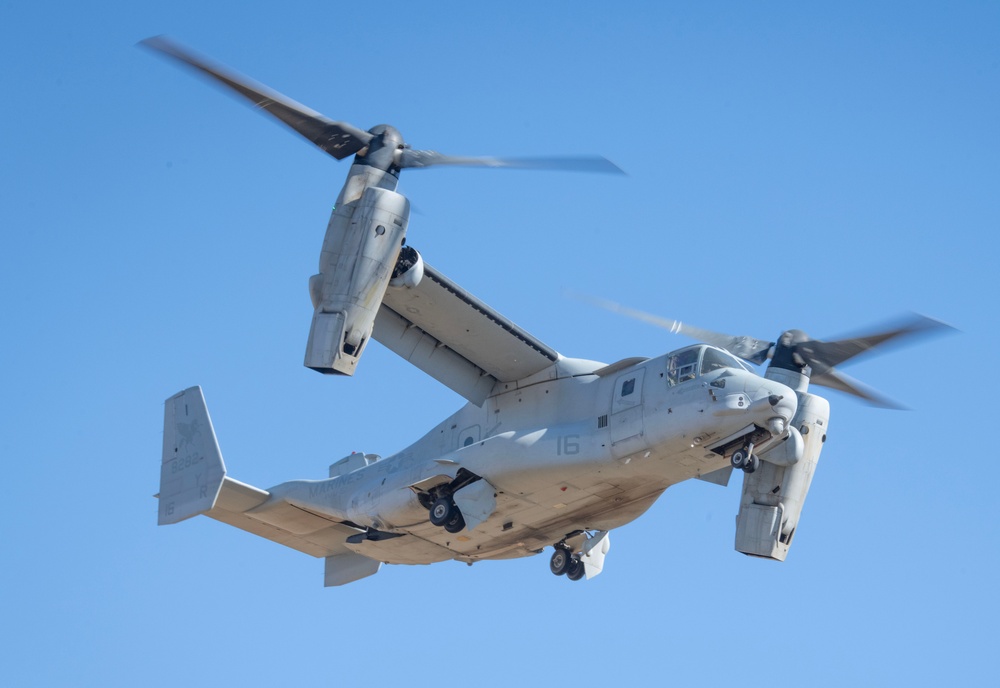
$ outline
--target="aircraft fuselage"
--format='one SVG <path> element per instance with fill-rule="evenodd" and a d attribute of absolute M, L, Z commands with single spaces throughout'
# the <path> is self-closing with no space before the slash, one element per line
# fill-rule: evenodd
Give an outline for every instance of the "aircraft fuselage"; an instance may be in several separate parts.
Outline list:
<path fill-rule="evenodd" d="M 796 395 L 790 388 L 739 367 L 721 367 L 703 373 L 694 369 L 686 380 L 670 369 L 675 353 L 618 367 L 565 358 L 532 378 L 500 386 L 481 408 L 470 403 L 402 451 L 347 474 L 323 481 L 292 481 L 270 489 L 271 497 L 360 527 L 405 535 L 397 538 L 353 543 L 352 550 L 387 563 L 429 563 L 452 558 L 468 562 L 526 556 L 582 530 L 612 530 L 640 516 L 668 486 L 728 467 L 727 450 L 754 434 L 758 447 L 765 450 L 796 412 Z M 493 486 L 496 508 L 478 527 L 451 534 L 429 522 L 426 502 L 417 495 L 454 480 L 462 468 Z"/>

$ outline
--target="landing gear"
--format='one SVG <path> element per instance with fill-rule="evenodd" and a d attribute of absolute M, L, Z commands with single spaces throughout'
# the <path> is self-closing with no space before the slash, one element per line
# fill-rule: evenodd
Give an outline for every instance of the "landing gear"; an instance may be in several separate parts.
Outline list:
<path fill-rule="evenodd" d="M 753 444 L 750 444 L 745 447 L 734 451 L 731 457 L 731 464 L 733 468 L 740 469 L 749 474 L 754 472 L 760 467 L 760 460 L 758 456 L 753 453 Z"/>
<path fill-rule="evenodd" d="M 550 560 L 550 571 L 556 575 L 565 575 L 569 580 L 576 581 L 584 577 L 586 571 L 584 565 L 577 555 L 574 555 L 570 549 L 565 544 L 557 544 L 554 552 Z"/>
<path fill-rule="evenodd" d="M 731 456 L 731 464 L 734 469 L 743 469 L 748 458 L 747 452 L 743 449 L 737 449 Z"/>
<path fill-rule="evenodd" d="M 446 496 L 436 499 L 432 504 L 429 511 L 429 517 L 432 524 L 439 527 L 443 527 L 448 533 L 457 533 L 464 529 L 466 525 L 465 520 L 460 510 L 450 496 Z"/>
<path fill-rule="evenodd" d="M 453 510 L 453 514 L 444 524 L 444 529 L 450 533 L 457 533 L 464 529 L 466 525 L 465 520 L 461 512 L 456 506 Z"/>
<path fill-rule="evenodd" d="M 455 513 L 461 515 L 457 507 L 451 497 L 440 497 L 432 503 L 430 510 L 430 520 L 433 525 L 438 526 L 444 526 L 454 518 Z"/>
<path fill-rule="evenodd" d="M 476 475 L 464 468 L 460 468 L 455 478 L 448 483 L 439 484 L 428 491 L 418 492 L 417 497 L 421 505 L 428 509 L 430 522 L 437 527 L 442 527 L 449 533 L 457 533 L 468 527 L 465 518 L 454 499 L 454 495 L 468 486 L 481 480 L 481 476 Z M 484 481 L 480 487 L 489 484 Z M 473 496 L 473 502 L 477 497 Z"/>
<path fill-rule="evenodd" d="M 563 575 L 567 572 L 573 559 L 570 550 L 557 546 L 550 560 L 550 570 L 555 575 Z"/>

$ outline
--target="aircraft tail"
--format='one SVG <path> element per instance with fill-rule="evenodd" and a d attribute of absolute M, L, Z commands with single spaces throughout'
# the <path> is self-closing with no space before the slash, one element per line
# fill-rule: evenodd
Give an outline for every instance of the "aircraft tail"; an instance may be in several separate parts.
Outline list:
<path fill-rule="evenodd" d="M 163 448 L 160 482 L 158 525 L 172 524 L 209 511 L 214 507 L 226 476 L 226 470 L 201 388 L 196 385 L 179 393 L 165 401 Z"/>
<path fill-rule="evenodd" d="M 172 524 L 201 514 L 316 557 L 325 557 L 325 586 L 338 586 L 372 575 L 380 569 L 381 562 L 347 548 L 349 538 L 364 535 L 365 530 L 324 515 L 297 508 L 288 498 L 296 486 L 311 485 L 311 481 L 292 481 L 266 491 L 228 477 L 201 388 L 196 386 L 179 393 L 165 401 L 163 449 L 161 469 L 158 518 L 159 525 Z"/>

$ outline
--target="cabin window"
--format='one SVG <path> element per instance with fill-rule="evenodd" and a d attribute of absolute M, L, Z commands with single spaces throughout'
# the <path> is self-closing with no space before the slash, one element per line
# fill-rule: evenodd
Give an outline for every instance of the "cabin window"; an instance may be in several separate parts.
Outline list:
<path fill-rule="evenodd" d="M 634 392 L 635 386 L 635 378 L 631 378 L 623 382 L 621 390 L 621 397 L 624 397 L 630 395 Z"/>

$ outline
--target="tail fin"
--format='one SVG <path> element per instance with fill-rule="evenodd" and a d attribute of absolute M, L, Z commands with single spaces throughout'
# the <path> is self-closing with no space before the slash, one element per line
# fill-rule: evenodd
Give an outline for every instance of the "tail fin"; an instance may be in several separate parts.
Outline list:
<path fill-rule="evenodd" d="M 158 525 L 172 524 L 201 514 L 317 557 L 326 557 L 325 586 L 339 586 L 376 573 L 381 566 L 381 562 L 348 549 L 345 543 L 348 537 L 362 535 L 366 532 L 357 526 L 298 508 L 281 496 L 283 488 L 300 481 L 285 483 L 272 489 L 278 496 L 228 477 L 201 388 L 196 386 L 174 395 L 165 402 L 163 452 L 161 468 Z M 270 508 L 260 509 L 266 503 Z"/>
<path fill-rule="evenodd" d="M 163 449 L 161 468 L 158 525 L 172 524 L 209 511 L 214 507 L 226 475 L 225 467 L 201 388 L 194 386 L 179 393 L 165 401 Z"/>

